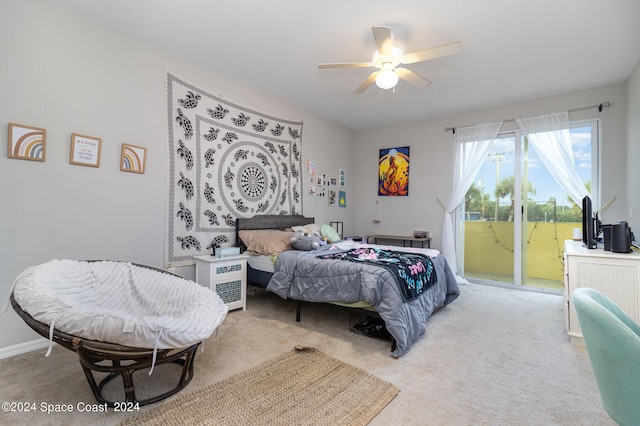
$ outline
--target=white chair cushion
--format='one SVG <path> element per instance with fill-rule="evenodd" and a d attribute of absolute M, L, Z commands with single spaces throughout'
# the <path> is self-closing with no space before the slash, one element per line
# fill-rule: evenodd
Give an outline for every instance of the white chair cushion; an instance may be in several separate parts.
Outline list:
<path fill-rule="evenodd" d="M 141 348 L 167 349 L 188 347 L 209 337 L 225 318 L 228 311 L 227 307 L 216 293 L 194 282 L 173 275 L 123 262 L 104 261 L 92 262 L 68 260 L 53 260 L 23 271 L 16 280 L 13 295 L 20 307 L 35 319 L 65 333 L 87 339 Z"/>

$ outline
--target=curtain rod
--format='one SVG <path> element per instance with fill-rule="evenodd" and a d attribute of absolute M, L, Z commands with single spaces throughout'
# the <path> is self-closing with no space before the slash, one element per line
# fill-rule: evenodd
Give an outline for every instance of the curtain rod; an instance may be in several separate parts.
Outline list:
<path fill-rule="evenodd" d="M 595 105 L 593 105 L 585 107 L 578 108 L 570 110 L 567 111 L 570 112 L 575 112 L 594 108 L 598 108 L 598 112 L 602 112 L 603 108 L 607 108 L 611 106 L 611 103 L 608 101 Z M 445 127 L 444 130 L 445 132 L 452 131 L 453 134 L 457 133 L 456 132 L 457 127 Z M 503 120 L 503 124 L 505 122 L 516 122 L 516 118 L 512 119 Z"/>

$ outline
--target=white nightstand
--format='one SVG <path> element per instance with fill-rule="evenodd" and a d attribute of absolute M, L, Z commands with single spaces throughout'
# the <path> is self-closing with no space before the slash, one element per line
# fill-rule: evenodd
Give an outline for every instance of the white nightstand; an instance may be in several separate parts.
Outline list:
<path fill-rule="evenodd" d="M 247 268 L 246 263 L 247 255 L 241 255 L 226 257 L 217 257 L 209 255 L 204 255 L 200 256 L 194 256 L 196 263 L 196 282 L 203 286 L 208 287 L 219 295 L 230 310 L 240 308 L 246 311 L 246 287 L 247 283 L 246 274 Z"/>

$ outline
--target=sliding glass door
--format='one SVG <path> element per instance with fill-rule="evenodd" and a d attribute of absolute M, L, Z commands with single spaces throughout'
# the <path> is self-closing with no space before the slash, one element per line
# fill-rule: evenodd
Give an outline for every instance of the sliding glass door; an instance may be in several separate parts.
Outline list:
<path fill-rule="evenodd" d="M 463 262 L 464 275 L 468 277 L 494 281 L 511 282 L 515 281 L 514 268 L 517 252 L 514 248 L 514 236 L 516 232 L 514 218 L 515 210 L 516 170 L 515 166 L 519 154 L 516 150 L 515 134 L 507 134 L 500 137 L 494 142 L 485 159 L 476 179 L 469 189 L 465 198 L 460 228 L 462 232 Z"/>
<path fill-rule="evenodd" d="M 573 229 L 581 227 L 581 207 L 573 202 L 545 168 L 525 137 L 519 131 L 499 135 L 492 145 L 474 182 L 467 193 L 461 210 L 459 226 L 460 268 L 464 276 L 476 279 L 556 289 L 562 288 L 563 278 L 563 241 L 572 237 Z M 571 132 L 574 161 L 579 174 L 589 190 L 597 179 L 597 120 L 572 124 Z"/>

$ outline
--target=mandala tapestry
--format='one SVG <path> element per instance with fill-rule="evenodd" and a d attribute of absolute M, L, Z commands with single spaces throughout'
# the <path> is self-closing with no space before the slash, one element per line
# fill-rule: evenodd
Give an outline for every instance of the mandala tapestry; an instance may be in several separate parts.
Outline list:
<path fill-rule="evenodd" d="M 271 116 L 233 104 L 183 81 L 171 74 L 167 74 L 167 95 L 169 163 L 166 266 L 192 263 L 192 255 L 211 254 L 214 247 L 235 246 L 235 220 L 239 217 L 251 217 L 258 214 L 302 214 L 301 146 L 302 122 L 294 122 Z"/>

